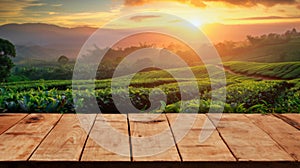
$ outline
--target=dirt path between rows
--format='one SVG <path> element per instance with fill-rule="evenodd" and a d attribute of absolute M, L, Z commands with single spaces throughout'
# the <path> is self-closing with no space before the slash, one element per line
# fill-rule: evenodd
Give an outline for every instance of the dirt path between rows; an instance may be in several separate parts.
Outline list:
<path fill-rule="evenodd" d="M 282 79 L 275 77 L 271 77 L 260 75 L 251 75 L 244 73 L 239 73 L 232 71 L 229 67 L 218 65 L 216 65 L 217 68 L 224 69 L 224 71 L 225 71 L 231 74 L 236 75 L 244 76 L 257 79 L 266 80 L 282 80 Z"/>

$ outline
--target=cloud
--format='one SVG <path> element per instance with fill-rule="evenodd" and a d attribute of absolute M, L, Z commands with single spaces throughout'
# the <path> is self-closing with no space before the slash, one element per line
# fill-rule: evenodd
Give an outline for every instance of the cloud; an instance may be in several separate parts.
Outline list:
<path fill-rule="evenodd" d="M 124 3 L 126 6 L 140 6 L 146 4 L 146 3 L 150 3 L 152 1 L 150 0 L 125 0 Z"/>
<path fill-rule="evenodd" d="M 221 2 L 228 3 L 233 5 L 242 6 L 250 7 L 259 5 L 263 5 L 269 7 L 276 5 L 291 4 L 297 4 L 297 1 L 295 0 L 204 0 L 202 1 L 209 2 Z"/>
<path fill-rule="evenodd" d="M 173 2 L 171 1 L 176 2 L 177 2 L 185 4 L 189 4 L 196 7 L 200 7 L 202 8 L 206 7 L 206 4 L 201 0 L 124 0 L 124 5 L 127 6 L 140 6 L 148 3 L 157 2 L 166 1 Z"/>
<path fill-rule="evenodd" d="M 57 7 L 63 6 L 63 4 L 53 4 L 50 6 Z"/>
<path fill-rule="evenodd" d="M 0 13 L 1 17 L 9 18 L 10 17 L 17 17 L 21 15 L 21 13 L 25 8 L 33 6 L 42 6 L 46 4 L 42 3 L 37 2 L 39 1 L 33 0 L 1 0 L 0 3 L 1 8 Z"/>
<path fill-rule="evenodd" d="M 124 0 L 124 5 L 129 6 L 140 6 L 148 3 L 165 1 L 180 2 L 178 3 L 188 4 L 197 7 L 203 8 L 207 6 L 206 3 L 207 2 L 221 2 L 233 5 L 239 6 L 250 7 L 259 5 L 263 5 L 267 7 L 269 7 L 280 4 L 288 4 L 292 5 L 293 4 L 297 4 L 297 0 Z"/>
<path fill-rule="evenodd" d="M 278 12 L 285 13 L 287 11 L 283 9 L 279 9 Z"/>
<path fill-rule="evenodd" d="M 262 17 L 249 17 L 245 18 L 229 19 L 230 20 L 267 20 L 282 19 L 300 19 L 300 16 L 290 16 L 286 17 L 276 16 L 266 16 Z"/>
<path fill-rule="evenodd" d="M 56 12 L 48 12 L 49 15 L 55 15 L 59 13 Z"/>
<path fill-rule="evenodd" d="M 155 15 L 140 15 L 138 16 L 134 16 L 129 19 L 136 22 L 140 22 L 146 19 L 157 18 L 161 16 Z"/>

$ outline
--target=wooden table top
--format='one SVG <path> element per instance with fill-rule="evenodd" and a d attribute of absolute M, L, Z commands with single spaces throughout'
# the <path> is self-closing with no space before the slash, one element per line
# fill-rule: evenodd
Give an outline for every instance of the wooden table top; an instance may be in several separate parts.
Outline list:
<path fill-rule="evenodd" d="M 224 114 L 213 132 L 205 142 L 199 142 L 199 136 L 201 131 L 208 128 L 203 128 L 204 121 L 210 116 L 206 114 L 197 114 L 195 123 L 186 135 L 179 142 L 175 143 L 180 137 L 180 128 L 176 127 L 174 123 L 179 114 L 81 114 L 91 118 L 93 122 L 86 129 L 82 126 L 76 114 L 28 114 L 15 113 L 11 114 L 0 114 L 0 167 L 91 167 L 99 166 L 108 167 L 185 167 L 251 167 L 255 166 L 270 167 L 295 167 L 300 168 L 300 114 L 271 114 L 267 115 L 255 114 Z M 164 131 L 165 135 L 163 142 L 154 137 L 147 144 L 137 140 L 157 135 Z M 106 149 L 102 144 L 119 148 L 121 155 Z M 134 120 L 138 117 L 154 117 L 153 122 Z M 116 136 L 108 127 L 107 123 L 124 137 Z M 161 152 L 154 155 L 144 155 L 142 154 L 161 150 Z M 95 135 L 103 137 L 100 143 L 94 139 Z M 169 148 L 164 150 L 166 144 L 174 144 Z"/>

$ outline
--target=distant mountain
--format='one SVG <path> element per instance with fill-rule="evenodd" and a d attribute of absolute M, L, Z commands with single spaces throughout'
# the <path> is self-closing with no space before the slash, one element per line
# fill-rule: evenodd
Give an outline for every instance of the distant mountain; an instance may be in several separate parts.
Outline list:
<path fill-rule="evenodd" d="M 71 58 L 75 58 L 77 55 L 81 47 L 90 35 L 96 30 L 95 28 L 85 27 L 69 28 L 61 27 L 54 25 L 45 24 L 39 23 L 28 23 L 24 24 L 8 24 L 0 26 L 0 38 L 6 39 L 10 41 L 16 45 L 17 52 L 17 56 L 16 60 L 26 59 L 33 58 L 37 58 L 45 60 L 51 59 L 52 60 L 57 58 L 61 55 L 65 55 Z"/>
<path fill-rule="evenodd" d="M 53 47 L 57 48 L 58 47 L 62 48 L 71 47 L 75 45 L 81 44 L 97 29 L 87 27 L 69 28 L 61 27 L 54 25 L 38 23 L 28 23 L 24 24 L 9 24 L 0 26 L 0 37 L 7 39 L 11 41 L 16 45 L 26 45 L 24 46 L 38 45 L 51 48 Z"/>
<path fill-rule="evenodd" d="M 39 23 L 27 23 L 25 24 L 8 24 L 0 26 L 0 37 L 8 40 L 15 44 L 17 52 L 17 57 L 13 59 L 15 63 L 20 63 L 27 62 L 31 60 L 48 61 L 56 61 L 61 55 L 65 55 L 71 59 L 75 59 L 82 46 L 92 33 L 96 31 L 96 28 L 87 27 L 67 28 L 54 25 Z M 246 38 L 246 35 L 258 35 L 272 33 L 282 33 L 289 29 L 294 28 L 300 29 L 300 25 L 296 23 L 273 24 L 273 26 L 261 24 L 257 25 L 233 25 L 211 24 L 203 26 L 202 29 L 213 42 L 216 42 L 221 39 L 234 40 L 238 41 Z M 223 60 L 234 60 L 266 62 L 289 61 L 299 61 L 299 50 L 300 46 L 299 39 L 288 43 L 257 48 L 246 52 L 236 54 Z M 142 37 L 135 36 L 124 41 L 119 45 L 123 47 L 142 44 L 146 41 L 154 44 L 165 44 L 167 40 L 160 38 L 154 38 L 153 35 L 140 36 Z M 104 35 L 95 39 L 99 39 L 104 43 L 115 38 L 110 38 L 119 35 L 126 34 L 127 29 L 101 29 L 105 31 Z"/>

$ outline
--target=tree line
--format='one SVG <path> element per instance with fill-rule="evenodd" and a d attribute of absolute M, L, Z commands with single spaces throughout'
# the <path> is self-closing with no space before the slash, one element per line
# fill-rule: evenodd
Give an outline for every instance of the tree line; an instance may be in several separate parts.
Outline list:
<path fill-rule="evenodd" d="M 258 36 L 247 35 L 246 37 L 246 41 L 238 42 L 230 41 L 226 41 L 215 44 L 215 46 L 221 56 L 227 56 L 232 55 L 246 51 L 250 49 L 269 45 L 279 44 L 286 43 L 294 39 L 300 38 L 300 32 L 299 32 L 294 28 L 290 30 L 287 30 L 284 34 L 271 33 Z"/>

